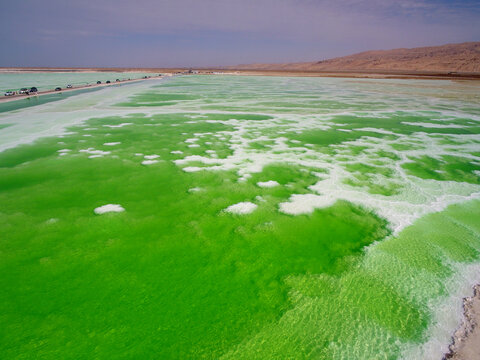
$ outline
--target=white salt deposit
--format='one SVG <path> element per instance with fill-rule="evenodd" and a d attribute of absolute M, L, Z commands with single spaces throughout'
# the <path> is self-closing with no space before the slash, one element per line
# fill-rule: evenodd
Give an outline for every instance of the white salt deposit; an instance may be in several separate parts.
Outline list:
<path fill-rule="evenodd" d="M 284 213 L 292 215 L 296 215 L 309 213 L 313 212 L 317 208 L 324 208 L 333 205 L 336 199 L 328 196 L 323 195 L 307 194 L 295 194 L 290 197 L 288 202 L 284 202 L 279 204 L 279 210 Z"/>
<path fill-rule="evenodd" d="M 112 152 L 108 151 L 97 150 L 93 148 L 90 148 L 86 149 L 82 149 L 78 152 L 90 154 L 89 158 L 101 157 L 102 156 L 112 154 L 110 153 Z"/>
<path fill-rule="evenodd" d="M 183 154 L 183 151 L 177 150 L 169 152 L 172 154 L 176 154 L 179 155 Z"/>
<path fill-rule="evenodd" d="M 130 125 L 133 125 L 133 123 L 120 123 L 122 124 L 114 125 L 109 125 L 107 124 L 103 125 L 104 127 L 113 128 L 119 128 Z"/>
<path fill-rule="evenodd" d="M 61 149 L 56 152 L 63 153 L 69 152 L 72 150 L 70 149 Z"/>
<path fill-rule="evenodd" d="M 257 182 L 257 186 L 264 188 L 270 188 L 275 187 L 280 185 L 277 181 L 271 180 L 270 181 L 262 182 Z"/>
<path fill-rule="evenodd" d="M 191 167 L 186 167 L 182 169 L 183 171 L 188 172 L 195 172 L 200 171 L 205 169 L 201 167 L 189 166 Z"/>
<path fill-rule="evenodd" d="M 108 146 L 113 146 L 121 144 L 121 142 L 106 142 L 108 143 L 104 143 L 103 145 Z"/>
<path fill-rule="evenodd" d="M 151 160 L 159 158 L 161 156 L 154 154 L 150 155 L 145 155 L 144 158 L 148 160 Z"/>
<path fill-rule="evenodd" d="M 157 161 L 159 160 L 145 160 L 140 163 L 143 165 L 151 165 L 159 162 Z"/>
<path fill-rule="evenodd" d="M 105 205 L 95 208 L 94 211 L 95 214 L 102 214 L 110 212 L 122 212 L 126 210 L 120 205 L 118 204 L 108 204 L 106 205 Z"/>
<path fill-rule="evenodd" d="M 191 144 L 187 146 L 190 148 L 197 148 L 201 146 L 198 144 Z"/>
<path fill-rule="evenodd" d="M 228 207 L 223 211 L 228 212 L 234 214 L 242 214 L 240 215 L 252 213 L 258 206 L 256 204 L 249 202 L 242 202 L 235 204 Z"/>
<path fill-rule="evenodd" d="M 414 126 L 418 126 L 426 128 L 463 128 L 466 126 L 462 126 L 457 124 L 441 124 L 431 123 L 427 123 L 417 122 L 419 123 L 413 122 L 402 122 L 402 124 Z"/>

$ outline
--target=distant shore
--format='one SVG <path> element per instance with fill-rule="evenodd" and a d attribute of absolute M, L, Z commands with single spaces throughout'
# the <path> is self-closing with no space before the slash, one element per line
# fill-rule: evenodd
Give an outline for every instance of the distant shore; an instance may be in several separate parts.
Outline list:
<path fill-rule="evenodd" d="M 277 69 L 273 67 L 271 69 L 259 68 L 211 67 L 193 68 L 63 68 L 57 67 L 53 68 L 41 67 L 12 67 L 10 68 L 0 67 L 0 73 L 32 73 L 39 72 L 66 73 L 100 72 L 98 73 L 119 72 L 140 72 L 147 73 L 184 74 L 193 69 L 194 73 L 200 75 L 234 75 L 257 76 L 329 77 L 354 78 L 393 79 L 418 79 L 441 80 L 480 80 L 480 73 L 476 72 L 421 71 L 405 70 L 343 70 L 321 71 Z"/>

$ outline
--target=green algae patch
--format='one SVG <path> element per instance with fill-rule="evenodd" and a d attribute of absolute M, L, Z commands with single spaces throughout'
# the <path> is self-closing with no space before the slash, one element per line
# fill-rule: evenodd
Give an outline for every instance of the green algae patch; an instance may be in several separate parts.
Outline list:
<path fill-rule="evenodd" d="M 116 106 L 129 107 L 143 107 L 145 106 L 150 107 L 161 106 L 174 105 L 179 101 L 192 100 L 196 100 L 200 98 L 192 95 L 183 94 L 167 93 L 143 93 L 131 97 L 129 101 L 116 104 Z"/>
<path fill-rule="evenodd" d="M 51 156 L 56 153 L 58 149 L 57 140 L 53 139 L 43 139 L 38 141 L 37 140 L 37 144 L 34 148 L 30 145 L 22 145 L 14 149 L 8 149 L 0 153 L 0 168 L 7 167 L 13 167 L 22 164 L 26 162 L 33 161 L 44 157 Z"/>
<path fill-rule="evenodd" d="M 344 129 L 354 130 L 360 128 L 378 128 L 398 134 L 409 135 L 418 132 L 437 134 L 478 134 L 480 130 L 479 126 L 475 124 L 458 121 L 452 121 L 448 118 L 432 122 L 431 115 L 442 117 L 442 113 L 416 112 L 410 112 L 399 111 L 384 114 L 380 113 L 380 118 L 376 117 L 347 115 L 338 115 L 329 121 L 338 124 L 342 124 Z"/>
<path fill-rule="evenodd" d="M 439 158 L 435 158 L 427 156 L 422 156 L 415 158 L 409 158 L 414 161 L 402 164 L 402 167 L 410 174 L 425 179 L 431 179 L 441 181 L 451 181 L 466 182 L 474 184 L 480 184 L 480 177 L 478 173 L 480 170 L 480 165 L 473 163 L 471 159 L 453 156 L 442 156 Z"/>
<path fill-rule="evenodd" d="M 312 273 L 340 273 L 345 270 L 342 259 L 359 253 L 363 247 L 386 236 L 386 222 L 364 210 L 343 202 L 306 216 L 293 217 L 281 214 L 268 201 L 248 216 L 233 216 L 222 211 L 231 204 L 255 198 L 262 191 L 253 183 L 235 183 L 236 174 L 227 172 L 187 174 L 170 162 L 162 161 L 185 135 L 179 135 L 194 123 L 176 127 L 144 127 L 151 119 L 138 115 L 125 118 L 92 119 L 86 126 L 98 128 L 87 132 L 93 136 L 85 138 L 80 134 L 65 135 L 60 146 L 57 139 L 49 139 L 3 153 L 9 156 L 8 167 L 0 168 L 1 190 L 0 236 L 2 240 L 0 258 L 1 309 L 5 334 L 0 342 L 5 356 L 12 358 L 20 353 L 43 358 L 110 358 L 114 357 L 217 358 L 247 337 L 279 319 L 291 305 L 285 280 L 288 276 Z M 300 168 L 284 166 L 270 166 L 255 178 L 261 180 L 273 178 L 283 184 L 293 181 L 304 187 L 314 182 L 314 177 Z M 95 215 L 93 209 L 109 203 L 120 204 L 126 212 Z M 142 157 L 134 156 L 135 151 L 160 154 L 160 162 L 149 166 L 141 166 Z M 94 159 L 84 148 L 108 150 L 110 154 Z M 105 139 L 122 143 L 118 148 L 104 146 Z M 60 147 L 70 150 L 66 156 L 57 155 Z M 273 194 L 284 199 L 291 193 Z M 194 186 L 204 190 L 198 192 L 189 191 Z"/>
<path fill-rule="evenodd" d="M 297 353 L 305 354 L 299 358 L 310 359 L 364 359 L 383 358 L 394 359 L 402 357 L 412 344 L 430 337 L 432 327 L 444 325 L 436 323 L 436 316 L 443 299 L 455 291 L 453 284 L 453 267 L 459 264 L 467 265 L 478 260 L 480 247 L 480 225 L 477 220 L 480 213 L 480 202 L 474 202 L 452 206 L 442 212 L 424 217 L 398 235 L 371 247 L 364 257 L 350 263 L 350 268 L 338 275 L 312 274 L 289 277 L 287 281 L 291 289 L 292 307 L 275 324 L 271 324 L 228 353 L 223 359 L 250 359 L 261 353 L 263 358 L 285 359 L 298 358 Z M 406 358 L 423 358 L 428 355 L 428 351 L 411 354 Z M 428 303 L 436 304 L 429 308 Z"/>

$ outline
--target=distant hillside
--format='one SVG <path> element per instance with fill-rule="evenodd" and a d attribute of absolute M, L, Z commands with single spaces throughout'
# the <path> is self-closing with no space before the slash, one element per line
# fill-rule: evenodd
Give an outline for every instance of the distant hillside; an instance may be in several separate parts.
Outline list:
<path fill-rule="evenodd" d="M 404 48 L 389 50 L 378 50 L 362 52 L 352 55 L 314 62 L 277 64 L 255 64 L 234 66 L 229 68 L 248 70 L 280 70 L 303 71 L 359 71 L 366 70 L 370 71 L 374 70 L 393 71 L 430 71 L 453 72 L 480 72 L 480 42 L 467 42 L 469 43 L 451 44 L 441 46 L 423 47 L 408 49 Z"/>

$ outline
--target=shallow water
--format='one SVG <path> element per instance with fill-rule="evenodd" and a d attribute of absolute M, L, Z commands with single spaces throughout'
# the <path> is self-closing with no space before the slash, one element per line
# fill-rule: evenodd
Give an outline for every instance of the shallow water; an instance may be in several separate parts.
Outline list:
<path fill-rule="evenodd" d="M 480 277 L 480 113 L 478 84 L 441 81 L 209 76 L 187 76 L 110 88 L 24 109 L 0 113 L 0 239 L 0 265 L 2 332 L 0 346 L 8 358 L 198 358 L 433 359 L 440 359 L 461 316 L 461 298 Z"/>

